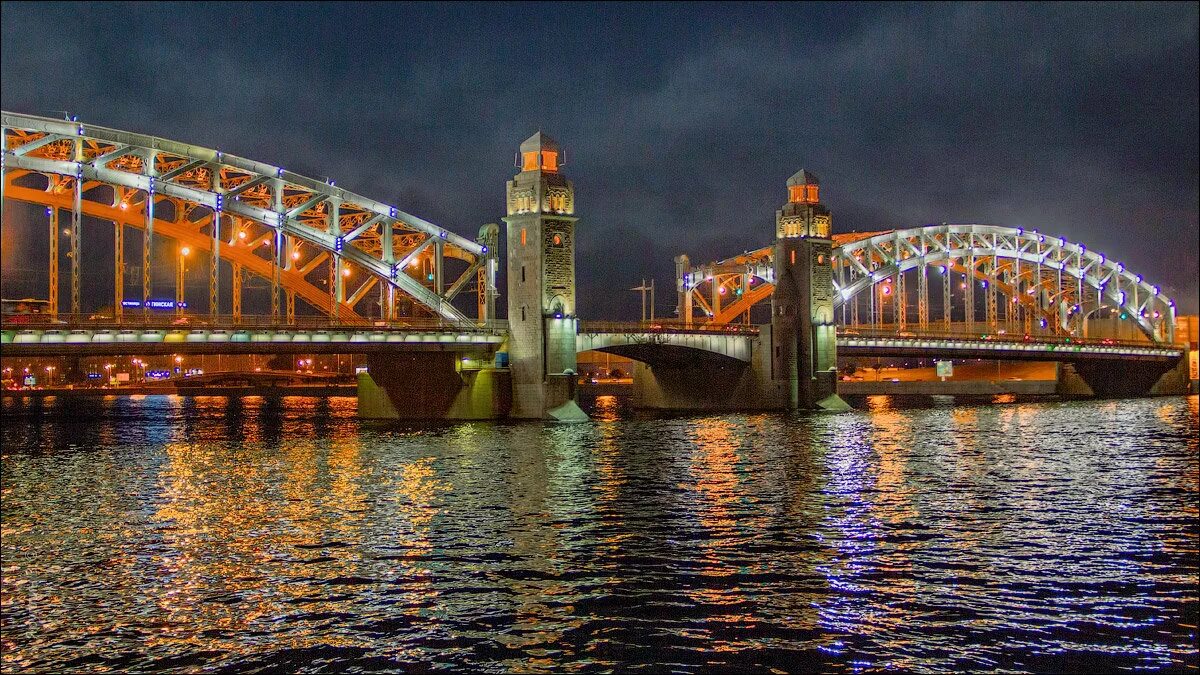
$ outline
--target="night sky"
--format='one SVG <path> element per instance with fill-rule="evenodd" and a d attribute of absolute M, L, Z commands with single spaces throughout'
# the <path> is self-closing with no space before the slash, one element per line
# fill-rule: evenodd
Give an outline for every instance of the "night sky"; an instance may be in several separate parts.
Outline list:
<path fill-rule="evenodd" d="M 467 236 L 504 215 L 504 188 L 518 143 L 540 128 L 563 144 L 577 193 L 580 316 L 634 318 L 640 313 L 639 295 L 627 290 L 645 276 L 657 279 L 659 314 L 674 309 L 673 256 L 686 251 L 697 263 L 765 245 L 773 238 L 775 209 L 785 200 L 784 180 L 802 166 L 819 174 L 837 232 L 896 228 L 945 221 L 1024 226 L 1067 237 L 1124 263 L 1175 296 L 1183 313 L 1198 311 L 1198 4 L 932 5 L 577 5 L 485 5 L 145 4 L 3 4 L 1 92 L 3 110 L 54 116 L 67 109 L 82 121 L 200 144 L 284 167 L 390 203 Z"/>

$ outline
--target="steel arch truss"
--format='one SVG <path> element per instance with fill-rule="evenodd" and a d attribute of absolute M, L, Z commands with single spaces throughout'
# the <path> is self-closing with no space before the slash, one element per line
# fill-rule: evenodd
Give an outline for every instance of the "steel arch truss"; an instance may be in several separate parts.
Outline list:
<path fill-rule="evenodd" d="M 218 255 L 234 266 L 235 284 L 242 268 L 272 281 L 272 313 L 278 315 L 281 289 L 287 296 L 290 316 L 293 297 L 299 296 L 322 311 L 344 319 L 355 318 L 354 306 L 376 287 L 389 319 L 396 315 L 397 291 L 429 314 L 453 325 L 476 323 L 450 302 L 473 282 L 479 285 L 480 321 L 489 320 L 482 297 L 495 297 L 495 242 L 470 240 L 391 206 L 277 167 L 194 145 L 81 123 L 3 112 L 3 197 L 72 209 L 72 246 L 77 248 L 79 214 L 85 213 L 146 230 L 147 244 L 155 231 L 210 252 L 212 276 L 209 305 L 214 306 Z M 328 290 L 319 289 L 305 278 L 320 267 L 329 270 Z M 459 259 L 466 268 L 455 279 L 443 279 L 445 259 Z M 111 198 L 83 200 L 83 195 L 104 186 L 111 188 Z M 40 189 L 20 180 L 31 173 L 47 177 L 47 184 Z M 354 288 L 347 288 L 347 270 L 362 270 L 353 281 Z M 78 289 L 73 289 L 73 311 L 78 311 Z M 163 209 L 172 213 L 169 220 L 161 219 Z M 270 253 L 249 256 L 260 248 Z"/>
<path fill-rule="evenodd" d="M 1122 314 L 1154 342 L 1174 341 L 1175 303 L 1157 287 L 1102 254 L 1086 250 L 1086 246 L 1030 230 L 998 226 L 945 224 L 894 231 L 836 236 L 832 261 L 836 308 L 851 309 L 857 318 L 859 295 L 869 294 L 873 314 L 884 315 L 874 289 L 887 283 L 894 325 L 902 331 L 909 325 L 904 273 L 916 269 L 917 300 L 915 330 L 929 326 L 928 282 L 931 268 L 949 292 L 949 274 L 958 273 L 977 281 L 984 290 L 987 323 L 995 327 L 1000 306 L 995 297 L 1004 295 L 1007 303 L 1047 319 L 1047 324 L 1062 332 L 1080 332 L 1086 318 L 1105 308 Z M 697 304 L 705 315 L 703 322 L 722 324 L 747 316 L 751 306 L 769 297 L 773 287 L 773 249 L 769 247 L 692 269 L 683 255 L 677 260 L 680 313 L 689 322 Z M 974 292 L 961 297 L 965 322 L 975 323 Z M 943 311 L 943 320 L 949 322 L 949 315 Z M 720 303 L 727 296 L 734 302 Z"/>

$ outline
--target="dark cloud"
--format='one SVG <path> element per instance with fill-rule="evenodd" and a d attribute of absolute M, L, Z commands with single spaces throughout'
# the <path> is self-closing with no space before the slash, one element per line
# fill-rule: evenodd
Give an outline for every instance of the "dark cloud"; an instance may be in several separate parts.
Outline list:
<path fill-rule="evenodd" d="M 86 121 L 204 144 L 326 178 L 466 234 L 503 215 L 503 192 L 516 144 L 540 127 L 566 145 L 580 212 L 580 302 L 590 316 L 635 316 L 636 294 L 611 292 L 653 275 L 661 288 L 672 289 L 673 255 L 685 251 L 698 261 L 766 244 L 787 176 L 802 166 L 821 174 L 838 230 L 864 230 L 947 221 L 1019 224 L 1066 236 L 1117 258 L 1174 291 L 1184 312 L 1198 311 L 1197 5 L 1171 4 L 702 5 L 623 5 L 5 4 L 3 8 L 3 109 L 45 114 L 66 108 Z M 670 291 L 659 294 L 660 312 L 674 305 Z"/>

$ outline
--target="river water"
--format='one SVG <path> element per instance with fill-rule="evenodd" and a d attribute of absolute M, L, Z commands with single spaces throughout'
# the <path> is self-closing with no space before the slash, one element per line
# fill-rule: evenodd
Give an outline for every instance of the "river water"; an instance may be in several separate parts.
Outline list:
<path fill-rule="evenodd" d="M 354 398 L 150 398 L 2 400 L 2 655 L 4 670 L 349 671 L 464 669 L 495 671 L 866 671 L 1196 669 L 1200 532 L 1197 397 L 1110 401 L 962 404 L 946 399 L 906 408 L 885 397 L 867 399 L 856 412 L 834 415 L 639 416 L 613 396 L 584 402 L 596 422 L 578 425 L 468 423 L 414 428 L 356 421 Z"/>

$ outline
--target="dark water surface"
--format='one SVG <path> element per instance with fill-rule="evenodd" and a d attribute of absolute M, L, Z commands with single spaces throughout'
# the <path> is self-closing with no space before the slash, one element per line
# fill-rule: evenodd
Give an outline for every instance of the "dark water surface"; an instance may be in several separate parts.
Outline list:
<path fill-rule="evenodd" d="M 551 671 L 602 670 L 751 671 L 1196 669 L 1200 533 L 1197 398 L 966 405 L 945 401 L 906 410 L 881 397 L 846 415 L 744 415 L 638 418 L 611 396 L 595 400 L 593 425 L 471 424 L 418 428 L 373 425 L 356 421 L 354 399 L 177 398 L 2 401 L 2 653 L 4 670 L 425 670 Z"/>

